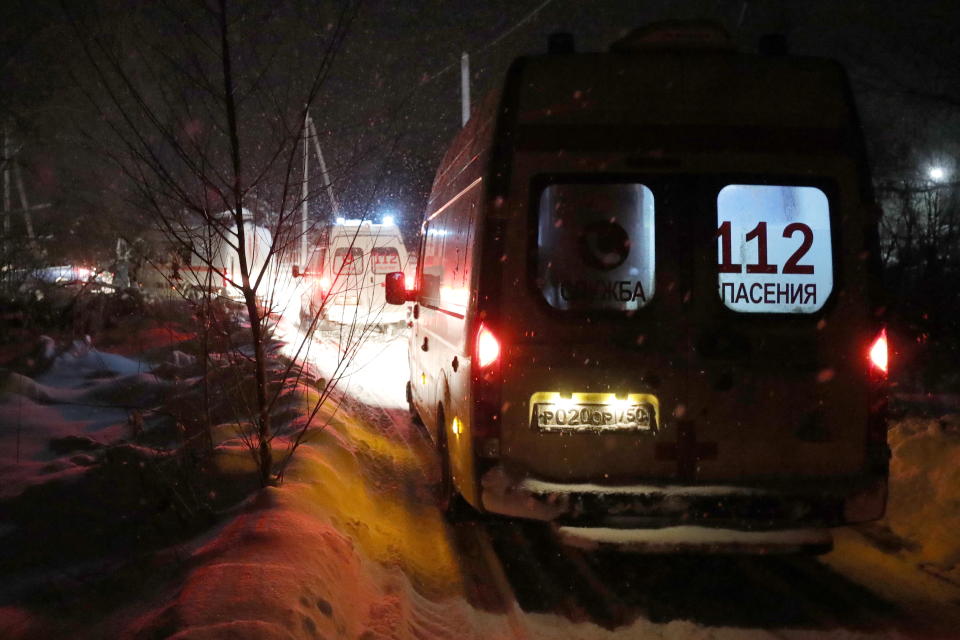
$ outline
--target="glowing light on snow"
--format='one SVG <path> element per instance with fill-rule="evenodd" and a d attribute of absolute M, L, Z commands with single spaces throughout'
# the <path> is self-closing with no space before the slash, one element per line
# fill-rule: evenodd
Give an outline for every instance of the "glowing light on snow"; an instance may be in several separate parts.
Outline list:
<path fill-rule="evenodd" d="M 360 344 L 348 344 L 348 338 L 340 332 L 316 332 L 311 340 L 303 348 L 299 348 L 306 338 L 302 328 L 293 321 L 297 314 L 288 312 L 279 322 L 276 331 L 276 336 L 283 344 L 281 352 L 288 357 L 301 359 L 311 366 L 320 377 L 327 379 L 341 375 L 336 385 L 338 392 L 351 397 L 370 407 L 378 407 L 384 409 L 407 409 L 405 386 L 408 379 L 407 343 L 406 336 L 385 336 L 375 332 L 363 337 Z"/>

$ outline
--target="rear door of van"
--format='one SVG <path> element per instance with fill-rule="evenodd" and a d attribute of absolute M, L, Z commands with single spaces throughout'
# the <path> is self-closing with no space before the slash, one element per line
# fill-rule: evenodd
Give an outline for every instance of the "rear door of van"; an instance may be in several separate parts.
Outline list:
<path fill-rule="evenodd" d="M 370 271 L 368 277 L 368 306 L 375 314 L 385 308 L 386 302 L 384 280 L 385 275 L 392 272 L 404 271 L 405 265 L 406 251 L 397 238 L 393 237 L 388 237 L 379 241 L 370 250 Z"/>
<path fill-rule="evenodd" d="M 351 243 L 339 237 L 332 247 L 330 262 L 331 274 L 332 305 L 337 308 L 332 310 L 334 317 L 331 319 L 344 324 L 351 323 L 356 319 L 356 315 L 364 280 L 367 257 L 362 247 L 356 242 Z"/>
<path fill-rule="evenodd" d="M 853 478 L 864 472 L 870 392 L 866 354 L 875 332 L 868 302 L 869 259 L 859 159 L 846 147 L 822 144 L 819 137 L 844 139 L 842 129 L 850 118 L 834 69 L 803 62 L 794 70 L 778 62 L 731 57 L 661 56 L 643 68 L 616 65 L 599 57 L 549 76 L 551 83 L 582 82 L 582 90 L 557 89 L 556 97 L 521 107 L 511 187 L 497 330 L 504 345 L 501 452 L 505 465 L 548 481 L 613 483 L 652 480 L 733 484 L 800 482 L 813 487 L 818 479 Z M 782 129 L 775 114 L 751 112 L 750 85 L 736 86 L 748 71 L 752 81 L 811 96 L 833 111 L 825 117 L 808 104 L 788 115 L 804 126 Z M 735 91 L 730 101 L 758 122 L 739 122 L 736 110 L 701 111 L 711 95 L 722 89 Z M 591 118 L 641 118 L 635 126 L 594 125 Z M 621 93 L 629 91 L 649 102 L 629 110 Z"/>

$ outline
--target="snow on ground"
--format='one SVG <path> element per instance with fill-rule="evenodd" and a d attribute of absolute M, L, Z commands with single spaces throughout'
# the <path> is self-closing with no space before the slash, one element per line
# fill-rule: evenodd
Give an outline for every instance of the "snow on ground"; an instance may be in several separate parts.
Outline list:
<path fill-rule="evenodd" d="M 288 357 L 302 359 L 318 369 L 319 374 L 327 378 L 343 375 L 337 386 L 338 391 L 356 401 L 388 409 L 407 408 L 404 385 L 409 375 L 406 335 L 385 335 L 375 330 L 368 331 L 358 340 L 353 340 L 347 327 L 340 327 L 324 331 L 317 331 L 315 339 L 306 342 L 300 327 L 284 318 L 276 329 L 276 336 L 284 342 L 283 353 Z"/>
<path fill-rule="evenodd" d="M 492 611 L 474 607 L 467 596 L 466 568 L 453 530 L 434 507 L 431 488 L 438 472 L 431 447 L 406 418 L 402 392 L 406 374 L 405 339 L 373 338 L 363 346 L 341 389 L 353 396 L 343 407 L 325 406 L 316 423 L 329 425 L 299 452 L 282 488 L 267 489 L 212 542 L 196 551 L 190 562 L 199 566 L 191 572 L 177 596 L 162 609 L 140 619 L 131 631 L 151 638 L 159 630 L 178 630 L 177 638 L 259 637 L 278 638 L 342 637 L 355 638 L 580 638 L 587 640 L 614 638 L 743 638 L 807 637 L 807 632 L 707 628 L 682 619 L 660 624 L 641 619 L 615 631 L 545 613 L 524 614 L 514 602 Z M 328 336 L 312 346 L 310 360 L 327 376 L 334 370 L 339 344 Z M 817 637 L 856 638 L 872 635 L 838 630 Z"/>
<path fill-rule="evenodd" d="M 50 629 L 70 637 L 283 638 L 548 638 L 698 638 L 900 637 L 896 632 L 876 631 L 715 628 L 682 619 L 656 623 L 642 618 L 613 630 L 550 613 L 526 613 L 513 601 L 503 601 L 495 570 L 485 561 L 480 527 L 452 527 L 434 507 L 432 490 L 439 469 L 429 440 L 408 420 L 403 389 L 407 373 L 405 338 L 374 337 L 364 344 L 342 381 L 343 404 L 324 405 L 315 424 L 324 425 L 298 453 L 281 486 L 260 491 L 208 533 L 146 562 L 146 566 L 174 563 L 164 588 L 131 587 L 121 602 L 107 606 L 92 597 L 82 629 L 57 620 L 36 620 L 28 607 L 0 606 L 0 637 L 50 637 Z M 844 533 L 827 563 L 871 585 L 879 581 L 908 584 L 908 597 L 929 588 L 917 576 L 943 584 L 943 604 L 959 593 L 945 582 L 956 578 L 958 540 L 957 531 L 960 448 L 953 418 L 940 420 L 903 420 L 893 430 L 894 458 L 890 518 L 873 534 Z M 61 472 L 43 468 L 54 458 L 48 440 L 73 435 L 107 442 L 121 436 L 127 416 L 125 409 L 106 408 L 90 399 L 122 399 L 134 406 L 156 391 L 143 364 L 78 345 L 36 381 L 7 375 L 0 403 L 2 459 L 0 487 L 38 481 Z M 311 343 L 308 358 L 323 375 L 332 375 L 342 347 L 336 335 Z M 249 465 L 238 446 L 233 464 Z M 882 571 L 864 571 L 892 560 L 897 563 Z M 19 434 L 19 462 L 10 457 Z M 492 573 L 476 582 L 476 567 Z M 918 596 L 916 605 L 921 612 L 927 601 Z M 477 589 L 488 606 L 477 606 Z M 890 545 L 885 551 L 877 547 L 880 538 Z M 233 447 L 227 434 L 219 446 Z M 479 541 L 464 547 L 463 536 Z"/>
<path fill-rule="evenodd" d="M 256 637 L 261 638 L 308 638 L 321 637 L 426 639 L 431 638 L 576 638 L 587 640 L 617 638 L 768 638 L 781 636 L 762 631 L 722 628 L 710 629 L 682 620 L 658 625 L 642 619 L 616 631 L 550 614 L 522 614 L 514 603 L 499 612 L 475 608 L 467 598 L 463 561 L 451 527 L 433 506 L 431 487 L 437 468 L 428 445 L 411 433 L 389 432 L 345 409 L 328 408 L 318 421 L 330 426 L 300 452 L 282 487 L 266 489 L 211 542 L 195 551 L 187 563 L 198 566 L 187 577 L 178 594 L 162 608 L 141 618 L 128 631 L 141 638 L 175 630 L 178 638 Z M 853 638 L 862 635 L 840 632 L 834 637 Z M 380 382 L 403 383 L 402 376 Z M 386 344 L 385 351 L 404 347 Z"/>
<path fill-rule="evenodd" d="M 886 523 L 895 535 L 903 539 L 903 552 L 918 562 L 960 585 L 960 414 L 951 414 L 937 418 L 909 417 L 897 421 L 889 436 L 894 455 L 891 464 L 891 473 L 895 481 L 891 487 Z"/>
<path fill-rule="evenodd" d="M 9 371 L 0 380 L 0 498 L 19 494 L 25 487 L 53 477 L 62 477 L 82 472 L 88 462 L 81 453 L 69 460 L 54 463 L 74 444 L 78 453 L 120 439 L 128 433 L 129 410 L 150 402 L 166 384 L 148 373 L 149 367 L 140 361 L 99 351 L 85 341 L 77 341 L 54 360 L 50 369 L 35 380 Z"/>
<path fill-rule="evenodd" d="M 955 629 L 960 629 L 960 485 L 960 414 L 934 411 L 934 417 L 924 416 L 914 406 L 912 413 L 892 421 L 888 437 L 892 449 L 890 488 L 886 515 L 883 520 L 860 527 L 835 531 L 835 551 L 823 559 L 825 563 L 903 607 L 931 617 L 949 615 Z M 930 398 L 930 406 L 949 406 L 936 398 Z"/>

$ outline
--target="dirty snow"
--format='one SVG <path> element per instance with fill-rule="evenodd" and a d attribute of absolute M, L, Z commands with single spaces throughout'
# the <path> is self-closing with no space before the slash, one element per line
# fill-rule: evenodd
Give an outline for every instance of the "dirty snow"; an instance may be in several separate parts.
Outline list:
<path fill-rule="evenodd" d="M 513 601 L 491 609 L 475 607 L 468 595 L 468 559 L 459 555 L 455 532 L 434 507 L 431 490 L 438 469 L 429 442 L 407 418 L 403 389 L 407 368 L 405 339 L 369 339 L 344 377 L 342 391 L 353 399 L 340 407 L 326 406 L 318 423 L 325 425 L 298 454 L 283 486 L 260 491 L 219 526 L 169 556 L 178 568 L 165 588 L 131 590 L 125 603 L 96 617 L 92 625 L 65 633 L 74 637 L 279 638 L 576 638 L 587 640 L 614 638 L 831 638 L 902 637 L 893 631 L 750 629 L 705 626 L 686 620 L 654 622 L 641 618 L 614 630 L 548 613 L 526 613 Z M 842 529 L 838 548 L 824 562 L 868 584 L 910 585 L 891 594 L 937 616 L 960 592 L 945 582 L 956 579 L 960 537 L 953 534 L 960 524 L 960 448 L 954 419 L 904 419 L 890 434 L 895 451 L 890 515 L 884 523 L 896 544 L 883 552 L 865 535 Z M 0 396 L 0 482 L 5 494 L 64 473 L 83 473 L 82 468 L 43 469 L 56 455 L 49 450 L 49 440 L 73 435 L 107 443 L 123 437 L 128 409 L 106 406 L 109 400 L 136 406 L 155 392 L 158 383 L 140 361 L 98 352 L 89 345 L 75 345 L 36 381 L 7 375 Z M 36 619 L 26 607 L 0 603 L 0 637 L 47 637 L 58 621 Z M 326 376 L 335 373 L 340 344 L 330 336 L 312 345 L 310 359 Z M 935 608 L 930 602 L 927 579 L 940 581 Z"/>
<path fill-rule="evenodd" d="M 60 478 L 84 471 L 86 460 L 51 463 L 62 455 L 51 449 L 51 442 L 68 441 L 79 445 L 78 449 L 98 447 L 126 436 L 129 411 L 156 396 L 165 385 L 149 373 L 149 366 L 140 361 L 95 349 L 89 342 L 78 340 L 56 357 L 48 371 L 34 379 L 8 371 L 0 381 L 0 497 L 16 496 L 27 486 L 53 478 Z"/>

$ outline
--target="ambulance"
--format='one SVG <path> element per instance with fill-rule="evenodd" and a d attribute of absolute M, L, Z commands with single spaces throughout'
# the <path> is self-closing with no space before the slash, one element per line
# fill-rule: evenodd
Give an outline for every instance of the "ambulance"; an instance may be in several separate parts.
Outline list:
<path fill-rule="evenodd" d="M 889 449 L 886 440 L 887 343 L 879 307 L 877 219 L 855 105 L 844 69 L 831 59 L 738 51 L 721 28 L 675 22 L 636 30 L 604 53 L 576 53 L 564 38 L 551 53 L 520 58 L 452 142 L 438 170 L 424 217 L 415 285 L 408 289 L 399 271 L 385 278 L 389 303 L 413 302 L 407 400 L 434 440 L 442 463 L 438 503 L 451 514 L 473 511 L 549 521 L 568 539 L 628 540 L 645 551 L 824 552 L 832 545 L 828 528 L 880 518 L 886 506 Z"/>
<path fill-rule="evenodd" d="M 385 303 L 384 274 L 410 269 L 408 254 L 399 227 L 391 221 L 377 223 L 366 220 L 339 220 L 329 227 L 324 239 L 314 248 L 306 270 L 301 312 L 303 321 L 318 318 L 318 324 L 328 327 L 347 325 L 356 326 L 376 326 L 389 330 L 404 328 L 407 320 L 407 311 Z"/>

